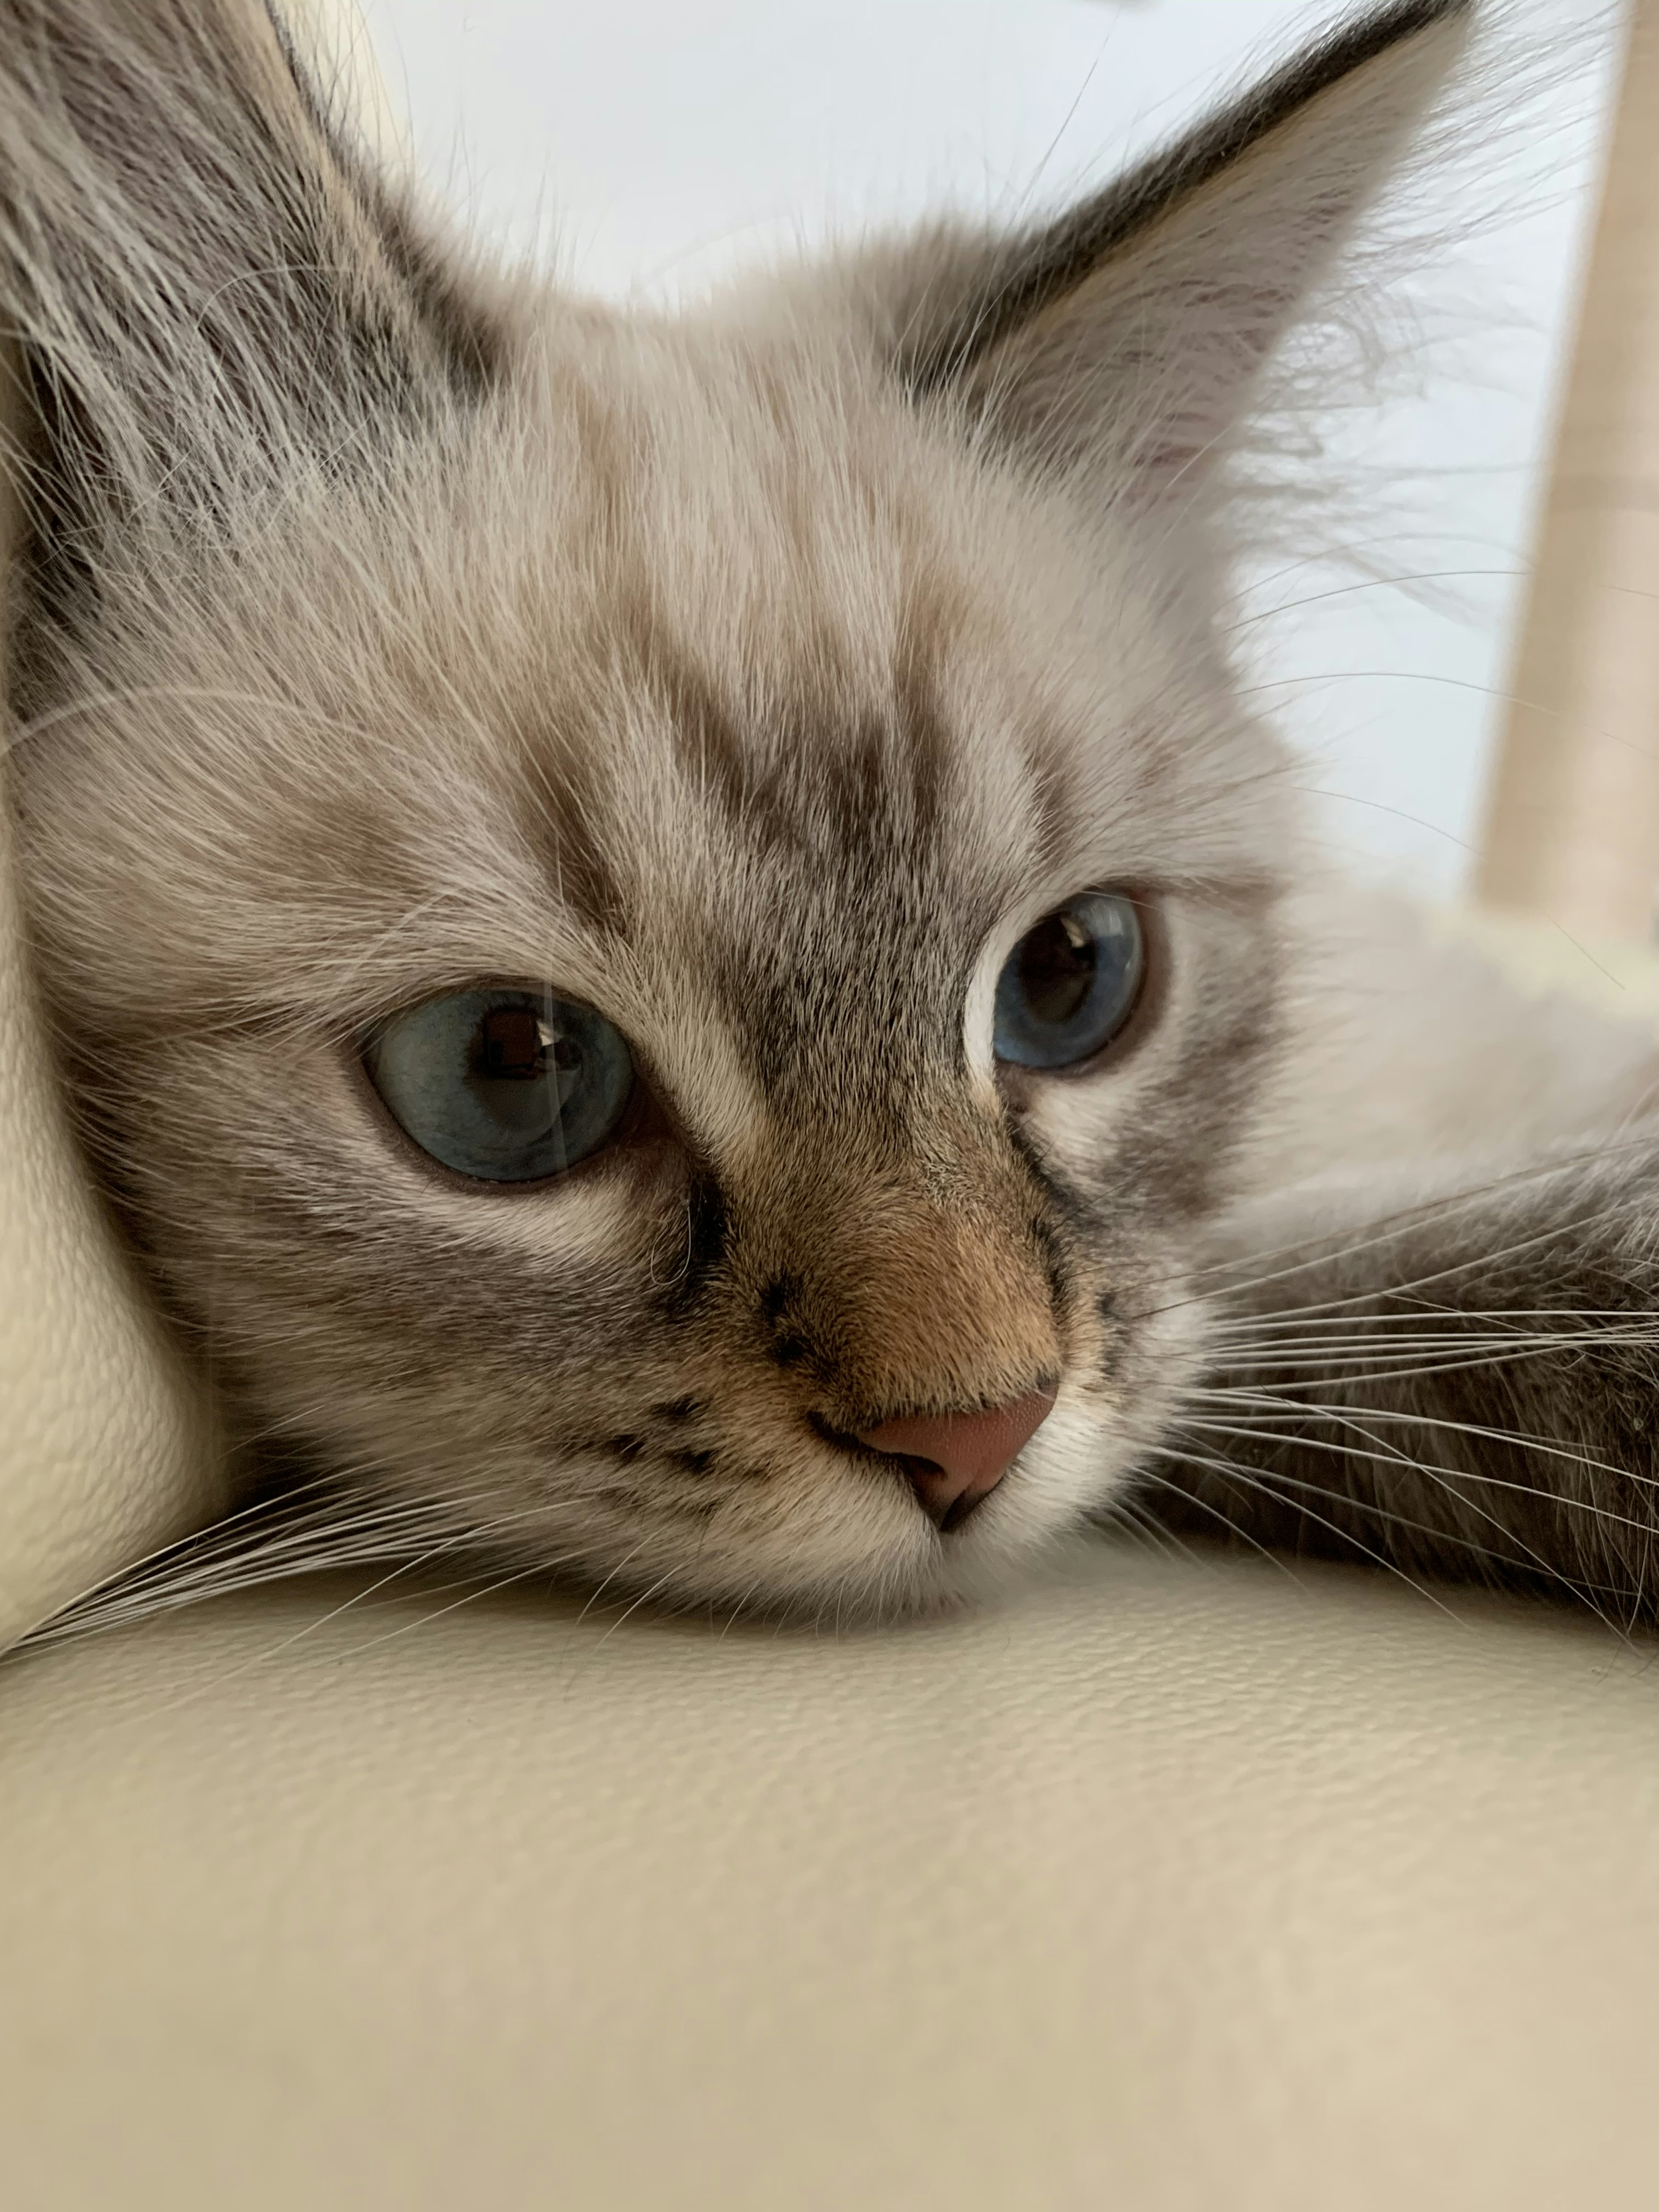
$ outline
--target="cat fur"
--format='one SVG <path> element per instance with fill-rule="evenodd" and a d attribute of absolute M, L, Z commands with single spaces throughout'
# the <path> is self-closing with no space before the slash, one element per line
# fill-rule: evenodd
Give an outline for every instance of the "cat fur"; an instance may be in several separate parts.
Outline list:
<path fill-rule="evenodd" d="M 1346 23 L 1175 145 L 1057 220 L 1005 230 L 950 222 L 751 280 L 679 314 L 607 307 L 485 264 L 376 169 L 278 24 L 240 0 L 0 0 L 0 295 L 10 340 L 11 461 L 27 526 L 9 613 L 10 784 L 33 956 L 75 1122 L 142 1266 L 221 1403 L 252 1486 L 303 1495 L 330 1527 L 690 1605 L 890 1614 L 990 1589 L 1071 1528 L 1127 1511 L 1257 1541 L 1577 1590 L 1622 1620 L 1652 1612 L 1654 1212 L 1647 1042 L 1529 1014 L 1389 904 L 1315 893 L 1284 744 L 1244 702 L 1224 620 L 1249 509 L 1235 468 L 1278 352 L 1456 75 L 1474 12 L 1460 0 L 1394 0 Z M 418 1154 L 378 1105 L 360 1061 L 365 1030 L 402 1005 L 484 977 L 546 984 L 600 1009 L 629 1039 L 651 1104 L 627 1139 L 546 1185 L 471 1185 Z M 1042 1077 L 993 1061 L 992 987 L 1022 933 L 1087 887 L 1127 890 L 1148 919 L 1150 983 L 1126 1038 L 1089 1073 Z M 1053 1386 L 1057 1405 L 992 1498 L 948 1535 L 857 1431 L 899 1414 L 975 1408 Z"/>

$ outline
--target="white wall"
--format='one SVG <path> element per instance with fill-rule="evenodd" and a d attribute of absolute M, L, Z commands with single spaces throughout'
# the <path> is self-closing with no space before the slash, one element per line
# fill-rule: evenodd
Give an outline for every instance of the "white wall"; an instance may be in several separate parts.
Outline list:
<path fill-rule="evenodd" d="M 1282 46 L 1310 12 L 1289 0 L 1145 0 L 1135 7 L 1064 0 L 364 0 L 380 65 L 409 111 L 420 162 L 484 234 L 547 253 L 582 286 L 615 295 L 694 289 L 748 254 L 944 204 L 1008 213 L 1053 202 L 1172 127 L 1253 56 Z M 1505 133 L 1485 113 L 1474 199 L 1459 177 L 1451 227 L 1474 209 L 1478 234 L 1436 253 L 1417 283 L 1431 328 L 1455 317 L 1465 333 L 1395 367 L 1395 397 L 1328 422 L 1347 516 L 1305 547 L 1358 538 L 1387 578 L 1437 574 L 1436 599 L 1312 558 L 1252 596 L 1261 693 L 1306 750 L 1323 834 L 1340 850 L 1443 895 L 1462 886 L 1516 594 L 1594 171 L 1611 37 L 1598 0 L 1522 0 L 1514 11 L 1527 40 L 1551 38 L 1543 101 Z"/>

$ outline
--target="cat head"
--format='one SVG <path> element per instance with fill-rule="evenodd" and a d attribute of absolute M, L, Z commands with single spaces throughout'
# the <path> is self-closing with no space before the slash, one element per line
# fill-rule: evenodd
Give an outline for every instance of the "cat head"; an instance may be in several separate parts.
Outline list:
<path fill-rule="evenodd" d="M 436 243 L 325 112 L 286 39 L 234 0 L 0 0 L 0 259 L 27 518 L 12 623 L 13 787 L 30 928 L 70 1101 L 135 1243 L 251 1449 L 313 1463 L 404 1524 L 684 1601 L 882 1609 L 971 1589 L 1110 1500 L 1191 1379 L 1203 1344 L 1197 1265 L 1274 1048 L 1284 962 L 1278 900 L 1295 863 L 1279 750 L 1241 703 L 1222 639 L 1229 455 L 1268 358 L 1401 149 L 1461 44 L 1458 0 L 1399 0 L 1333 35 L 1232 108 L 1056 222 L 1000 235 L 949 225 L 741 288 L 681 317 L 613 311 L 492 273 Z"/>

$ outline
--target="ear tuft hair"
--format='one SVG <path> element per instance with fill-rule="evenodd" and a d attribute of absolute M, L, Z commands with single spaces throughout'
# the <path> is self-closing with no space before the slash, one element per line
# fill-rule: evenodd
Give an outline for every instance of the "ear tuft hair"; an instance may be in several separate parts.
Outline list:
<path fill-rule="evenodd" d="M 1257 374 L 1389 174 L 1462 51 L 1475 10 L 1470 0 L 1395 0 L 1327 35 L 1235 102 L 1058 220 L 1002 240 L 941 231 L 872 265 L 866 294 L 895 372 L 920 402 L 944 402 L 1046 466 L 1103 468 L 1153 498 L 1196 489 L 1238 420 Z"/>
<path fill-rule="evenodd" d="M 20 468 L 37 573 L 50 570 L 57 599 L 84 595 L 110 528 L 222 526 L 246 492 L 278 489 L 299 465 L 338 467 L 381 433 L 477 395 L 493 377 L 501 340 L 492 320 L 369 167 L 343 117 L 331 114 L 284 23 L 259 0 L 0 0 L 0 301 L 23 422 Z"/>

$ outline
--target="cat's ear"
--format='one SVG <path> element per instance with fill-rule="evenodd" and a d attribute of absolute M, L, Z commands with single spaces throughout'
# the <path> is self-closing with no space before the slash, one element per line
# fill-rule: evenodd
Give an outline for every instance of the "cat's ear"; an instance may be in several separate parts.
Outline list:
<path fill-rule="evenodd" d="M 278 483 L 298 457 L 340 466 L 380 428 L 488 381 L 495 339 L 489 319 L 422 237 L 311 80 L 283 17 L 264 0 L 0 0 L 0 330 L 9 341 L 24 422 L 25 498 L 32 513 L 69 537 L 103 526 L 100 507 L 140 514 L 150 506 L 206 520 L 252 486 Z"/>
<path fill-rule="evenodd" d="M 1094 467 L 1149 498 L 1191 495 L 1245 409 L 1260 371 L 1399 158 L 1466 41 L 1471 0 L 1395 0 L 1333 33 L 1169 149 L 1053 223 L 1014 237 L 988 240 L 941 232 L 867 268 L 866 305 L 877 314 L 885 356 L 921 402 L 947 402 L 977 428 L 1050 468 Z"/>

